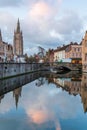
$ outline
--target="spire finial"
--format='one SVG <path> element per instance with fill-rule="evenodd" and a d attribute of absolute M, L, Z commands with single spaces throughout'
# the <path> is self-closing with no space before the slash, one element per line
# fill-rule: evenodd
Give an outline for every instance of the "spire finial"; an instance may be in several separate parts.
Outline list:
<path fill-rule="evenodd" d="M 17 26 L 17 30 L 16 30 L 19 34 L 20 30 L 20 26 L 19 17 L 18 19 Z"/>

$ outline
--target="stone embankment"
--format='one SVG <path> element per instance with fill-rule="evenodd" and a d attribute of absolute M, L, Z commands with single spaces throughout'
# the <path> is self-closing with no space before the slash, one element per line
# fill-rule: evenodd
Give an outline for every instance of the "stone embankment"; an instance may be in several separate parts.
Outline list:
<path fill-rule="evenodd" d="M 5 78 L 11 77 L 24 74 L 29 73 L 35 72 L 41 70 L 41 64 L 35 63 L 30 64 L 32 63 L 0 63 L 0 79 Z"/>

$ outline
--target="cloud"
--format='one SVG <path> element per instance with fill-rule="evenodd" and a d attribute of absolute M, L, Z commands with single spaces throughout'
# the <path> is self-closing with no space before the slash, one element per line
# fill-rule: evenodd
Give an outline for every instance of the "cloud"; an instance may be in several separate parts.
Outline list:
<path fill-rule="evenodd" d="M 50 35 L 51 37 L 58 38 L 58 39 L 63 40 L 63 36 L 58 33 L 54 30 L 53 29 L 50 33 Z"/>
<path fill-rule="evenodd" d="M 63 16 L 59 17 L 57 16 L 60 14 L 55 14 L 50 11 L 51 10 L 50 8 L 46 15 L 43 9 L 42 10 L 43 13 L 38 14 L 38 11 L 34 14 L 34 8 L 32 11 L 32 8 L 28 14 L 25 19 L 26 19 L 24 24 L 26 29 L 24 29 L 25 39 L 31 43 L 33 43 L 32 46 L 36 47 L 34 46 L 38 45 L 38 44 L 45 47 L 46 48 L 51 48 L 56 47 L 62 44 L 69 44 L 69 42 L 74 41 L 80 42 L 80 40 L 82 37 L 83 24 L 82 19 L 78 14 L 72 11 L 68 11 L 64 12 Z M 35 18 L 32 14 L 31 16 L 31 12 L 35 15 Z M 37 7 L 35 4 L 35 8 Z"/>
<path fill-rule="evenodd" d="M 37 19 L 41 17 L 41 18 L 45 17 L 49 15 L 51 11 L 50 7 L 45 3 L 43 2 L 39 2 L 35 4 L 32 8 L 29 13 L 31 13 L 29 15 L 34 19 L 36 20 Z"/>
<path fill-rule="evenodd" d="M 79 15 L 75 12 L 73 11 L 67 10 L 63 15 L 58 21 L 58 23 L 57 23 L 59 28 L 57 29 L 59 29 L 59 33 L 66 35 L 73 32 L 74 31 L 75 32 L 79 32 L 81 30 L 82 26 L 82 20 Z"/>
<path fill-rule="evenodd" d="M 26 114 L 27 114 L 30 119 L 31 117 L 31 121 L 38 124 L 44 123 L 50 120 L 51 122 L 51 120 L 55 122 L 55 123 L 60 121 L 57 120 L 60 119 L 71 119 L 77 116 L 78 113 L 77 112 L 79 108 L 80 103 L 80 99 L 78 96 L 77 98 L 73 96 L 68 95 L 67 92 L 62 92 L 62 90 L 61 89 L 57 89 L 54 84 L 52 87 L 51 85 L 51 90 L 48 85 L 48 83 L 47 85 L 45 81 L 45 84 L 43 86 L 38 89 L 34 87 L 33 87 L 34 85 L 36 81 L 32 83 L 28 85 L 27 84 L 26 97 L 23 97 L 23 101 L 22 103 L 26 112 Z M 73 105 L 71 101 L 71 99 L 74 103 Z M 24 98 L 26 98 L 29 97 L 27 101 L 27 99 Z M 57 100 L 57 99 L 61 99 L 62 100 Z M 73 113 L 73 109 L 75 110 Z M 31 87 L 30 87 L 28 86 L 33 86 Z M 49 102 L 50 101 L 52 102 Z"/>
<path fill-rule="evenodd" d="M 55 25 L 55 31 L 59 34 L 61 35 L 59 36 L 63 36 L 63 38 L 62 42 L 67 41 L 67 42 L 74 41 L 80 42 L 80 38 L 81 39 L 83 34 L 82 29 L 83 31 L 83 27 L 84 23 L 83 25 L 83 20 L 79 15 L 78 13 L 77 15 L 77 13 L 73 11 L 68 10 L 64 12 L 62 17 L 57 20 L 54 25 Z"/>
<path fill-rule="evenodd" d="M 30 117 L 31 117 L 33 123 L 40 124 L 44 123 L 45 122 L 50 119 L 51 115 L 49 115 L 46 111 L 40 110 L 31 110 L 33 109 L 29 110 L 28 114 L 29 116 Z"/>
<path fill-rule="evenodd" d="M 0 28 L 2 32 L 2 37 L 3 41 L 8 42 L 12 44 L 13 44 L 13 38 L 14 28 L 16 25 L 17 20 L 16 22 L 17 19 L 10 13 L 5 11 L 0 11 Z"/>
<path fill-rule="evenodd" d="M 0 108 L 1 112 L 0 113 L 1 115 L 2 113 L 6 120 L 7 119 L 11 116 L 12 118 L 17 119 L 17 121 L 21 119 L 16 117 L 21 117 L 20 115 L 22 111 L 23 120 L 24 118 L 24 126 L 26 126 L 26 122 L 27 120 L 27 124 L 31 126 L 32 125 L 34 124 L 33 128 L 37 127 L 41 128 L 41 125 L 45 125 L 48 127 L 45 127 L 51 129 L 50 124 L 52 124 L 52 127 L 55 126 L 56 130 L 61 130 L 61 127 L 60 120 L 63 120 L 68 119 L 73 120 L 73 118 L 78 117 L 79 110 L 80 111 L 82 111 L 81 103 L 80 98 L 79 96 L 76 97 L 68 95 L 68 93 L 61 90 L 63 89 L 59 88 L 55 88 L 57 87 L 53 84 L 51 84 L 51 86 L 47 83 L 47 79 L 46 81 L 44 77 L 43 82 L 44 80 L 44 85 L 38 88 L 34 85 L 39 81 L 37 80 L 26 85 L 22 88 L 23 92 L 19 101 L 20 101 L 18 108 L 15 114 L 14 111 L 14 103 L 12 99 L 11 102 L 8 103 L 8 100 L 10 100 L 12 96 L 12 93 L 6 94 L 4 98 L 4 100 L 2 100 Z M 57 100 L 60 99 L 62 100 Z M 73 101 L 73 105 L 72 103 Z M 19 115 L 16 115 L 17 114 Z M 52 123 L 49 123 L 50 122 Z"/>
<path fill-rule="evenodd" d="M 0 0 L 0 7 L 6 7 L 15 6 L 19 6 L 22 1 L 23 0 L 17 1 L 19 0 Z"/>
<path fill-rule="evenodd" d="M 37 46 L 41 46 L 45 48 L 46 50 L 49 48 L 55 48 L 60 45 L 68 43 L 72 41 L 76 41 L 78 42 L 82 38 L 83 32 L 83 22 L 82 18 L 80 18 L 79 14 L 76 13 L 76 12 L 69 10 L 63 12 L 59 12 L 59 10 L 61 7 L 62 1 L 60 0 L 53 0 L 55 1 L 49 0 L 34 0 L 30 1 L 26 0 L 24 1 L 24 0 L 20 2 L 20 6 L 19 11 L 17 8 L 18 13 L 16 17 L 15 14 L 15 8 L 12 10 L 14 13 L 9 12 L 9 9 L 7 12 L 5 11 L 0 12 L 0 26 L 3 31 L 3 38 L 8 41 L 8 42 L 13 43 L 13 38 L 14 28 L 16 28 L 16 25 L 18 17 L 20 18 L 21 28 L 23 32 L 24 42 L 24 50 L 25 54 L 26 52 L 30 55 L 34 53 L 37 53 Z M 26 10 L 25 12 L 24 10 L 25 8 L 21 8 L 23 7 L 21 6 L 26 7 Z M 21 16 L 18 16 L 18 14 L 21 14 Z M 10 2 L 10 0 L 8 1 Z M 12 4 L 8 4 L 10 5 Z M 24 3 L 24 6 L 23 4 Z M 11 9 L 10 10 L 11 12 Z"/>
<path fill-rule="evenodd" d="M 0 7 L 3 7 L 1 8 L 6 7 L 12 7 L 25 6 L 31 6 L 31 5 L 36 3 L 39 2 L 47 2 L 49 4 L 54 5 L 59 4 L 63 1 L 61 0 L 53 0 L 55 1 L 49 0 L 31 0 L 33 1 L 29 0 L 23 0 L 17 1 L 19 0 L 12 0 L 14 1 L 10 0 L 0 0 Z"/>

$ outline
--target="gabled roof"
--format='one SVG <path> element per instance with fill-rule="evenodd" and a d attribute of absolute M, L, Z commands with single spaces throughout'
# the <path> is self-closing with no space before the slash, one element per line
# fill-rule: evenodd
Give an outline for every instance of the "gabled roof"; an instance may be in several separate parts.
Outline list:
<path fill-rule="evenodd" d="M 66 49 L 69 45 L 65 45 L 58 50 L 61 51 L 62 51 Z"/>
<path fill-rule="evenodd" d="M 59 51 L 61 47 L 56 47 L 58 48 L 54 50 L 54 52 L 58 52 Z"/>

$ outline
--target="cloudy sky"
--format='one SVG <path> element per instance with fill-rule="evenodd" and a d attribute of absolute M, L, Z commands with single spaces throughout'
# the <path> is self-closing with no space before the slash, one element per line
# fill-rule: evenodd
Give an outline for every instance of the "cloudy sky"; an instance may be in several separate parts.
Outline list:
<path fill-rule="evenodd" d="M 30 54 L 28 55 L 36 53 L 38 50 L 38 46 L 40 46 L 46 49 L 46 50 L 49 48 L 55 48 L 63 44 L 67 44 L 72 41 L 75 42 L 80 42 L 87 28 L 87 9 L 86 4 L 87 6 L 87 1 L 85 0 L 0 0 L 0 27 L 2 31 L 3 40 L 13 44 L 13 37 L 14 29 L 16 28 L 16 24 L 19 17 L 21 25 L 22 32 L 23 30 L 24 42 L 24 52 Z"/>

